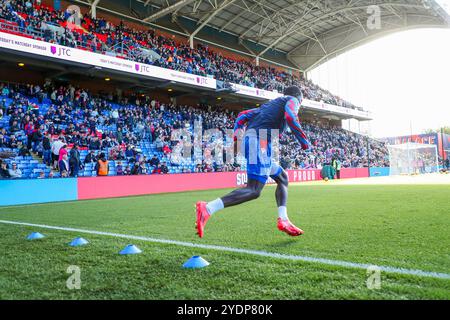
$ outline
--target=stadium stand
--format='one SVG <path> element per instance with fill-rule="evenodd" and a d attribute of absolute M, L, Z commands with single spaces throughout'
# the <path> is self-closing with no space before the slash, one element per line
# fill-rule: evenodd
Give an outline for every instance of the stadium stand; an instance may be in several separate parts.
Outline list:
<path fill-rule="evenodd" d="M 42 5 L 30 0 L 22 0 L 14 1 L 0 0 L 0 24 L 2 31 L 62 45 L 105 54 L 113 55 L 134 61 L 198 75 L 213 77 L 217 80 L 235 83 L 251 87 L 282 92 L 285 87 L 294 84 L 298 85 L 302 88 L 304 97 L 308 99 L 359 110 L 364 110 L 336 96 L 305 79 L 269 67 L 257 66 L 248 61 L 227 57 L 210 49 L 207 45 L 198 43 L 196 49 L 191 49 L 187 43 L 178 43 L 172 39 L 157 34 L 152 29 L 138 30 L 129 27 L 122 20 L 118 26 L 101 18 L 95 19 L 82 16 L 81 26 L 70 22 L 73 12 L 63 11 L 57 11 L 50 7 Z"/>
<path fill-rule="evenodd" d="M 228 129 L 232 129 L 236 113 L 220 110 L 210 106 L 176 106 L 162 103 L 149 97 L 125 97 L 118 101 L 113 101 L 92 95 L 89 91 L 71 85 L 64 87 L 47 82 L 41 85 L 0 84 L 0 157 L 6 165 L 8 174 L 4 173 L 2 178 L 36 178 L 70 176 L 97 176 L 96 163 L 99 156 L 104 153 L 108 161 L 109 170 L 107 175 L 150 174 L 237 171 L 245 168 L 239 160 L 232 164 L 226 164 L 211 157 L 204 158 L 195 154 L 187 161 L 176 158 L 174 150 L 182 147 L 179 143 L 171 140 L 172 130 L 184 128 L 191 132 L 195 121 L 201 121 L 203 129 L 217 128 L 224 133 Z M 302 152 L 300 147 L 292 148 L 297 142 L 288 134 L 284 135 L 280 141 L 281 149 L 281 163 L 287 169 L 306 168 L 320 168 L 334 157 L 341 159 L 343 167 L 367 167 L 367 151 L 369 147 L 371 166 L 387 166 L 387 151 L 385 145 L 379 142 L 334 126 L 329 126 L 316 122 L 304 122 L 303 126 L 313 145 L 311 153 Z M 202 143 L 202 150 L 207 146 L 212 150 L 217 143 L 223 144 L 225 148 L 230 147 L 230 143 L 221 139 L 213 139 Z M 62 160 L 64 153 L 68 154 L 68 162 L 69 172 L 51 170 L 58 167 L 57 160 Z M 79 163 L 79 170 L 74 170 L 72 164 Z M 52 162 L 50 153 L 56 153 Z"/>
<path fill-rule="evenodd" d="M 70 176 L 95 176 L 98 172 L 95 165 L 103 153 L 108 162 L 108 175 L 197 172 L 236 171 L 244 168 L 240 158 L 233 164 L 225 164 L 195 155 L 188 161 L 176 158 L 181 145 L 170 140 L 173 129 L 186 129 L 192 131 L 194 121 L 201 121 L 204 129 L 217 128 L 223 132 L 233 127 L 235 113 L 210 106 L 175 106 L 147 97 L 143 98 L 117 99 L 95 96 L 87 90 L 70 85 L 66 87 L 47 82 L 41 85 L 2 84 L 0 88 L 0 157 L 2 161 L 1 177 L 20 178 L 36 178 Z M 79 25 L 72 21 L 73 12 L 56 10 L 37 1 L 25 0 L 12 1 L 0 0 L 0 26 L 3 32 L 109 55 L 193 74 L 213 77 L 218 80 L 269 90 L 283 91 L 286 85 L 296 84 L 301 87 L 305 98 L 354 109 L 362 110 L 306 80 L 274 68 L 262 66 L 211 50 L 207 45 L 198 43 L 194 50 L 186 43 L 178 42 L 151 29 L 139 30 L 130 27 L 122 21 L 116 25 L 105 19 L 82 17 Z M 340 158 L 343 167 L 368 167 L 368 149 L 371 166 L 387 166 L 387 151 L 384 144 L 319 121 L 302 123 L 313 144 L 312 152 L 307 154 L 299 148 L 286 148 L 285 146 L 298 143 L 287 134 L 280 140 L 281 162 L 286 169 L 309 168 L 320 168 L 334 157 Z M 231 145 L 227 140 L 217 139 L 202 144 L 202 150 L 220 143 L 229 149 Z M 69 169 L 56 171 L 60 167 Z"/>

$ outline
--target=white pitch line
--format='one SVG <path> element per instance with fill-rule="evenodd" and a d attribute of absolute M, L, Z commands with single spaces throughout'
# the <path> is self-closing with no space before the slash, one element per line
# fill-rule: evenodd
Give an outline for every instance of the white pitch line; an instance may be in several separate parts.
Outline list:
<path fill-rule="evenodd" d="M 236 248 L 223 246 L 203 244 L 199 244 L 181 241 L 140 236 L 130 235 L 99 231 L 65 227 L 45 225 L 14 221 L 0 220 L 0 223 L 4 224 L 28 226 L 41 228 L 82 233 L 89 234 L 109 236 L 120 238 L 138 240 L 150 242 L 175 245 L 228 252 L 239 253 L 274 258 L 295 261 L 302 261 L 349 268 L 364 269 L 375 266 L 384 272 L 415 276 L 442 279 L 450 279 L 450 274 L 437 272 L 433 272 L 414 269 L 409 269 L 386 266 L 382 266 L 329 259 L 304 256 L 283 254 L 264 251 Z"/>

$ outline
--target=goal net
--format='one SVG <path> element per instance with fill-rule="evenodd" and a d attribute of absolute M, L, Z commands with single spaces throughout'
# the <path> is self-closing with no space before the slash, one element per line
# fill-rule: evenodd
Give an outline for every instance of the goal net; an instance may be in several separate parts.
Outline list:
<path fill-rule="evenodd" d="M 439 172 L 437 145 L 410 143 L 404 143 L 406 144 L 392 145 L 388 145 L 390 165 L 390 175 L 404 175 L 421 174 Z"/>

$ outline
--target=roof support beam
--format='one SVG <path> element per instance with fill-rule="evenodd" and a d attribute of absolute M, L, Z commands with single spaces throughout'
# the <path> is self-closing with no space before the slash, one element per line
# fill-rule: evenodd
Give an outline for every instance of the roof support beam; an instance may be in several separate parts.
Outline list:
<path fill-rule="evenodd" d="M 213 18 L 220 12 L 227 7 L 237 0 L 224 0 L 221 5 L 217 7 L 214 11 L 205 17 L 204 18 L 203 22 L 190 34 L 189 39 L 190 47 L 193 48 L 193 40 L 196 34 L 206 26 L 209 22 Z"/>
<path fill-rule="evenodd" d="M 285 30 L 284 31 L 282 35 L 280 36 L 263 50 L 259 53 L 257 57 L 259 57 L 263 55 L 270 49 L 275 46 L 281 41 L 283 40 L 294 32 L 299 30 L 299 28 L 296 28 L 292 31 L 291 31 L 293 27 L 297 26 L 299 23 L 303 21 L 304 16 L 305 16 L 313 9 L 306 7 L 305 6 L 303 13 L 303 15 L 298 18 Z"/>
<path fill-rule="evenodd" d="M 91 16 L 94 20 L 96 17 L 96 8 L 98 4 L 101 1 L 99 0 L 94 0 L 91 5 Z"/>
<path fill-rule="evenodd" d="M 245 10 L 243 10 L 238 14 L 236 15 L 231 19 L 224 25 L 223 25 L 219 31 L 221 31 L 221 32 L 225 29 L 232 23 L 237 19 L 239 18 L 247 12 L 253 12 L 251 11 L 255 9 L 260 5 L 257 3 L 255 4 L 249 8 Z"/>
<path fill-rule="evenodd" d="M 338 8 L 325 14 L 318 17 L 311 21 L 307 21 L 304 23 L 302 23 L 302 17 L 293 23 L 285 30 L 281 36 L 280 36 L 257 55 L 261 56 L 265 53 L 270 49 L 277 45 L 278 43 L 297 31 L 298 30 L 303 28 L 307 28 L 311 29 L 311 27 L 317 22 L 324 19 L 335 15 L 339 13 L 345 14 L 346 12 L 361 9 L 365 10 L 368 6 L 362 6 L 350 7 L 346 6 L 344 7 Z M 414 4 L 392 3 L 379 3 L 378 5 L 382 7 L 390 6 L 393 7 L 422 8 L 424 7 Z"/>
<path fill-rule="evenodd" d="M 156 20 L 162 17 L 180 9 L 185 6 L 195 1 L 196 0 L 180 0 L 172 5 L 160 10 L 148 17 L 142 20 L 146 22 L 151 22 Z M 148 2 L 147 0 L 146 5 Z"/>
<path fill-rule="evenodd" d="M 328 12 L 318 17 L 311 21 L 306 21 L 306 23 L 304 24 L 299 25 L 299 27 L 309 27 L 314 25 L 319 21 L 324 20 L 331 16 L 333 16 L 340 13 L 345 14 L 346 12 L 358 10 L 366 10 L 368 6 L 360 6 L 350 7 L 346 6 L 346 7 L 337 8 L 336 10 Z M 400 3 L 379 3 L 375 5 L 377 5 L 384 8 L 384 7 L 388 6 L 393 7 L 402 7 L 419 9 L 423 9 L 423 6 L 414 4 Z"/>
<path fill-rule="evenodd" d="M 302 9 L 305 10 L 305 8 L 299 6 L 300 2 L 295 2 L 284 8 L 278 11 L 274 11 L 270 16 L 261 16 L 261 18 L 257 20 L 254 24 L 243 33 L 239 35 L 243 39 L 247 33 L 248 33 L 258 25 L 263 26 L 264 22 L 268 21 L 265 29 L 275 21 L 278 19 L 280 19 L 284 25 L 287 23 L 283 20 L 286 19 L 290 19 L 287 21 L 291 22 L 296 20 L 295 18 L 291 18 L 290 14 L 294 17 L 296 16 L 291 14 L 291 13 L 294 9 L 298 10 Z M 261 3 L 256 3 L 259 4 Z"/>
<path fill-rule="evenodd" d="M 367 7 L 363 6 L 357 6 L 359 7 L 347 8 L 340 8 L 335 11 L 326 14 L 311 21 L 307 21 L 305 24 L 299 25 L 299 29 L 301 27 L 306 27 L 308 28 L 316 23 L 320 20 L 324 18 L 328 18 L 329 16 L 333 16 L 334 14 L 341 13 L 345 14 L 348 11 L 359 9 L 364 9 Z M 385 7 L 390 7 L 392 10 L 392 7 L 399 7 L 399 8 L 403 7 L 417 9 L 423 9 L 423 6 L 416 5 L 412 4 L 392 3 L 385 3 L 381 4 L 377 4 L 380 6 Z M 297 46 L 287 54 L 291 54 L 296 51 L 305 44 L 301 42 L 301 44 Z M 404 16 L 400 19 L 404 20 Z M 366 32 L 365 28 L 363 32 Z"/>

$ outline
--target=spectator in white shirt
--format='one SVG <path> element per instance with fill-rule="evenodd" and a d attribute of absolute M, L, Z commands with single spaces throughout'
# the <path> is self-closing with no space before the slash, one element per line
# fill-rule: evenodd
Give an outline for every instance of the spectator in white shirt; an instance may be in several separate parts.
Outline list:
<path fill-rule="evenodd" d="M 66 144 L 62 142 L 61 139 L 57 139 L 52 143 L 51 152 L 52 150 L 53 164 L 54 169 L 56 169 L 58 164 L 59 159 L 59 155 L 60 149 Z"/>
<path fill-rule="evenodd" d="M 21 178 L 22 176 L 22 171 L 18 168 L 16 163 L 13 163 L 11 169 L 9 169 L 9 174 L 11 178 Z"/>

